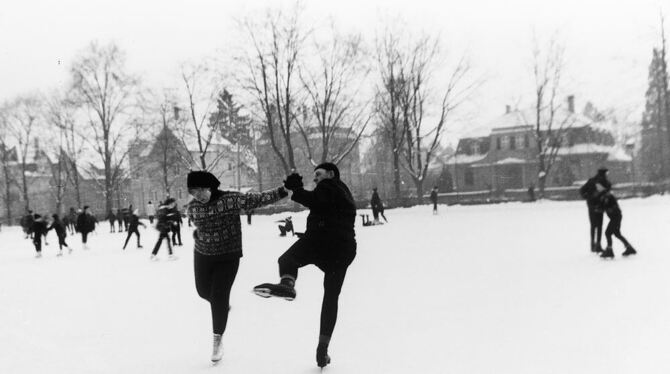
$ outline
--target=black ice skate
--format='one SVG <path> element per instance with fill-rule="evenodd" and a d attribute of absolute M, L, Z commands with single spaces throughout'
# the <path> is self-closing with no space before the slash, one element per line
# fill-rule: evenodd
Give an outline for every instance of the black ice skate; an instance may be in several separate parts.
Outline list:
<path fill-rule="evenodd" d="M 265 298 L 274 297 L 282 298 L 289 301 L 293 300 L 296 296 L 295 288 L 285 284 L 277 284 L 265 283 L 254 287 L 253 292 L 257 295 Z"/>
<path fill-rule="evenodd" d="M 319 344 L 317 348 L 316 355 L 317 366 L 321 368 L 323 368 L 331 362 L 330 356 L 328 355 L 327 350 L 328 347 L 324 345 L 320 344 Z"/>
<path fill-rule="evenodd" d="M 637 253 L 635 249 L 631 246 L 630 246 L 626 248 L 626 250 L 621 254 L 624 256 L 635 255 Z"/>
<path fill-rule="evenodd" d="M 591 248 L 591 252 L 596 253 L 602 253 L 604 252 L 601 246 L 597 244 L 592 244 Z"/>
<path fill-rule="evenodd" d="M 609 259 L 614 258 L 614 254 L 612 248 L 613 247 L 608 247 L 601 253 L 600 257 L 605 259 Z"/>

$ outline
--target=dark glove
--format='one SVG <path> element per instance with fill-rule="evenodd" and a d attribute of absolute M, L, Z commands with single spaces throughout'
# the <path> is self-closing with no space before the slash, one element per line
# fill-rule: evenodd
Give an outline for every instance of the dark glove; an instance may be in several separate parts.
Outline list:
<path fill-rule="evenodd" d="M 294 174 L 289 175 L 285 181 L 284 182 L 284 187 L 289 190 L 293 191 L 299 189 L 303 187 L 302 176 L 296 173 L 292 173 Z"/>

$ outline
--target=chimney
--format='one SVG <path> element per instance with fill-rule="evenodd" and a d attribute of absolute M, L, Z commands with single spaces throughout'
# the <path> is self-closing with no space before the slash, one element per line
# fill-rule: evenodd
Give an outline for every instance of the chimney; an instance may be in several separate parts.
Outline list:
<path fill-rule="evenodd" d="M 567 97 L 568 111 L 571 113 L 575 113 L 574 99 L 574 95 L 570 95 Z"/>
<path fill-rule="evenodd" d="M 511 107 L 510 105 L 506 105 L 505 114 L 509 114 L 511 111 Z"/>

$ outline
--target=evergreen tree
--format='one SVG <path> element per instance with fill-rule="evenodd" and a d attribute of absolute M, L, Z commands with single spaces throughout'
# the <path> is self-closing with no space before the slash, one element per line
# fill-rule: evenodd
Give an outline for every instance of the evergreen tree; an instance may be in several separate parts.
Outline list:
<path fill-rule="evenodd" d="M 641 172 L 648 181 L 658 181 L 670 177 L 670 143 L 669 130 L 670 119 L 667 107 L 669 93 L 667 89 L 668 84 L 667 65 L 662 50 L 654 49 L 649 71 L 649 85 L 646 95 L 646 104 L 641 123 L 642 128 L 641 135 L 641 146 L 639 152 Z"/>

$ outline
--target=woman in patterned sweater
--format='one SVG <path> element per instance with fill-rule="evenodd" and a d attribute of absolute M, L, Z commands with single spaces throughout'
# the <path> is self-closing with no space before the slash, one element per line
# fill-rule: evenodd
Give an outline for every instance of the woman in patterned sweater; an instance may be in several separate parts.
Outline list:
<path fill-rule="evenodd" d="M 252 209 L 271 204 L 287 196 L 288 192 L 282 187 L 260 193 L 248 193 L 244 194 L 234 191 L 222 191 L 218 189 L 220 183 L 214 175 L 205 171 L 193 171 L 188 174 L 187 181 L 188 191 L 193 197 L 187 208 L 188 216 L 195 226 L 194 236 L 195 242 L 194 261 L 195 281 L 198 295 L 210 303 L 213 329 L 213 350 L 211 360 L 216 364 L 222 357 L 222 335 L 226 327 L 228 316 L 230 292 L 237 273 L 242 252 L 242 244 L 240 211 Z"/>

